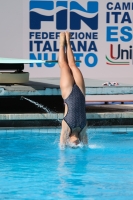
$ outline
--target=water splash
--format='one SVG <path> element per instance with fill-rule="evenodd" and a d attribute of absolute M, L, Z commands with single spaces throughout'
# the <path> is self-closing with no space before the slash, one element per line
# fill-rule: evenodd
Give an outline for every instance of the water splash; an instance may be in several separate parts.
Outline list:
<path fill-rule="evenodd" d="M 27 98 L 23 96 L 21 96 L 20 100 L 23 100 L 24 99 L 30 102 L 35 105 L 39 108 L 43 109 L 44 110 L 48 113 L 52 114 L 53 113 L 54 115 L 55 112 L 51 110 L 45 106 L 39 103 Z M 54 120 L 57 121 L 61 124 L 61 121 L 58 119 Z M 57 114 L 58 113 L 56 113 L 56 114 Z"/>
<path fill-rule="evenodd" d="M 92 149 L 102 149 L 105 148 L 101 145 L 93 144 L 89 144 L 89 148 Z"/>

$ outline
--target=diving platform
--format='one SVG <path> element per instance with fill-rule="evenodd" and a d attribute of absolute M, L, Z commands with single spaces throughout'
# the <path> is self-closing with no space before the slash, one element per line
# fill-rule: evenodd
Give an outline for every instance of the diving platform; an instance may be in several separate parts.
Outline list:
<path fill-rule="evenodd" d="M 20 59 L 12 58 L 0 58 L 0 83 L 3 84 L 10 84 L 21 83 L 25 83 L 29 81 L 29 73 L 27 72 L 23 72 L 24 68 L 25 63 L 26 64 L 35 63 L 44 63 L 47 61 L 37 60 Z"/>

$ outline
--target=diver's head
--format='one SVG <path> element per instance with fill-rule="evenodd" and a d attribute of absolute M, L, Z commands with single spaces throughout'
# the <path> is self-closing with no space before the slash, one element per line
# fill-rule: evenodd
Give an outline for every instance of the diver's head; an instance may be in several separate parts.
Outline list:
<path fill-rule="evenodd" d="M 78 145 L 80 142 L 79 135 L 79 131 L 75 130 L 73 130 L 69 136 L 69 140 L 71 144 L 72 143 L 76 145 Z"/>

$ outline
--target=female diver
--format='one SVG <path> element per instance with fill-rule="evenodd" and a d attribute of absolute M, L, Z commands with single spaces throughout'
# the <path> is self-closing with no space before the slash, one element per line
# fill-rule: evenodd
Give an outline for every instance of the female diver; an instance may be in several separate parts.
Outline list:
<path fill-rule="evenodd" d="M 60 85 L 62 97 L 64 99 L 65 109 L 64 117 L 62 121 L 62 126 L 60 138 L 60 143 L 61 147 L 65 147 L 67 145 L 74 147 L 78 146 L 82 142 L 84 146 L 88 144 L 88 140 L 86 132 L 87 125 L 86 123 L 85 102 L 85 86 L 83 77 L 81 71 L 76 67 L 74 58 L 70 42 L 70 34 L 71 33 L 67 32 L 66 33 L 62 32 L 61 34 L 60 32 L 60 45 L 58 61 L 61 75 L 60 76 Z"/>

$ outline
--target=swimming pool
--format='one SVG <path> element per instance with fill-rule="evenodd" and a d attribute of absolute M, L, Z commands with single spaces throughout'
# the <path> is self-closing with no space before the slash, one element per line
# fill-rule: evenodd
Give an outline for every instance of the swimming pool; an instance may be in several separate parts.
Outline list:
<path fill-rule="evenodd" d="M 27 131 L 29 130 L 21 131 L 0 131 L 0 199 L 5 199 L 16 200 L 20 199 L 33 200 L 74 200 L 78 199 L 83 200 L 102 200 L 106 199 L 110 200 L 128 200 L 133 199 L 133 131 L 122 131 L 114 129 L 114 131 L 103 131 L 105 130 L 97 131 L 89 129 L 88 132 L 90 140 L 89 141 L 89 148 L 81 148 L 75 149 L 67 148 L 64 150 L 60 150 L 58 145 L 59 139 L 59 133 L 50 133 L 46 134 L 37 130 L 35 131 Z"/>

